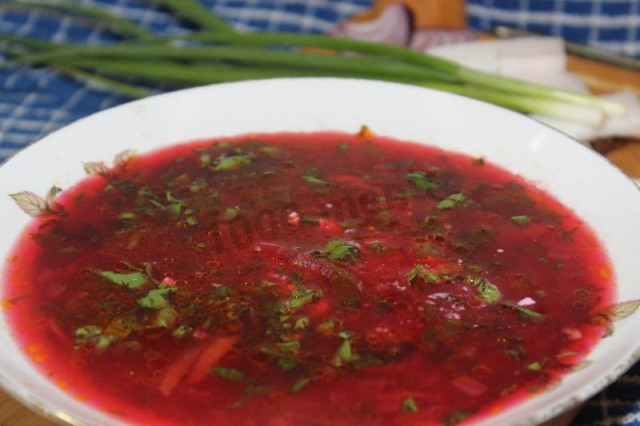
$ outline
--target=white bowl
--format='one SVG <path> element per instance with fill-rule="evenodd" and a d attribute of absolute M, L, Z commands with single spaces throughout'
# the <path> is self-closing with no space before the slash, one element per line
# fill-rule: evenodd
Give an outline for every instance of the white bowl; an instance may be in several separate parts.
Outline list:
<path fill-rule="evenodd" d="M 491 105 L 446 93 L 399 84 L 343 79 L 277 79 L 210 86 L 176 92 L 126 104 L 85 118 L 46 137 L 16 155 L 0 168 L 0 209 L 2 216 L 0 227 L 0 259 L 6 259 L 15 240 L 29 219 L 6 194 L 27 190 L 44 195 L 53 183 L 65 189 L 83 178 L 82 162 L 111 159 L 125 149 L 134 148 L 139 152 L 194 139 L 262 132 L 335 130 L 354 133 L 365 123 L 377 134 L 432 145 L 484 158 L 532 181 L 555 196 L 592 226 L 609 254 L 618 284 L 618 301 L 640 299 L 640 270 L 637 266 L 637 256 L 640 251 L 640 192 L 632 182 L 602 157 L 562 134 L 521 115 Z M 535 424 L 549 419 L 587 399 L 619 376 L 640 357 L 640 341 L 637 337 L 638 316 L 616 323 L 615 334 L 599 343 L 588 357 L 592 364 L 564 378 L 559 386 L 548 392 L 534 397 L 480 424 Z M 61 420 L 100 425 L 120 424 L 117 420 L 74 399 L 38 372 L 14 343 L 5 318 L 0 314 L 0 382 L 4 388 L 28 406 Z"/>

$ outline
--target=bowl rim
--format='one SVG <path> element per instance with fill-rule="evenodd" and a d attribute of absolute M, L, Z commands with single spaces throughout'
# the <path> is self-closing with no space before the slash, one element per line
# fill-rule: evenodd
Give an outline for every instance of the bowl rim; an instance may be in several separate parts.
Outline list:
<path fill-rule="evenodd" d="M 492 114 L 508 114 L 533 123 L 538 127 L 543 128 L 568 142 L 579 145 L 583 150 L 598 158 L 625 180 L 629 181 L 636 188 L 636 195 L 640 195 L 640 190 L 634 181 L 607 158 L 598 154 L 590 148 L 545 124 L 505 108 L 459 95 L 428 88 L 411 86 L 407 84 L 349 78 L 317 77 L 295 77 L 293 78 L 274 78 L 207 85 L 154 95 L 146 98 L 128 102 L 96 112 L 74 121 L 39 137 L 10 155 L 0 166 L 0 176 L 4 170 L 6 165 L 25 152 L 65 130 L 78 124 L 94 120 L 116 110 L 122 110 L 137 105 L 145 104 L 175 97 L 188 93 L 204 92 L 216 87 L 226 87 L 271 84 L 287 84 L 294 82 L 308 84 L 318 83 L 323 84 L 342 83 L 359 84 L 363 82 L 368 85 L 409 87 L 425 94 L 434 93 L 455 99 L 459 102 L 482 105 L 492 110 Z M 521 418 L 511 424 L 521 426 L 537 424 L 551 419 L 579 405 L 615 381 L 640 359 L 640 341 L 635 349 L 617 361 L 607 374 L 601 374 L 600 378 L 571 391 L 569 396 Z M 61 424 L 79 425 L 86 424 L 69 411 L 46 404 L 46 398 L 41 398 L 28 389 L 13 382 L 6 374 L 3 368 L 0 368 L 0 386 L 11 396 L 24 405 L 47 418 Z M 479 419 L 479 425 L 490 425 L 493 417 Z M 103 411 L 93 408 L 100 413 L 107 415 L 115 424 L 119 424 L 119 420 L 110 416 Z M 514 406 L 522 405 L 525 401 L 521 401 Z M 154 149 L 163 148 L 165 144 Z M 21 350 L 20 355 L 26 356 Z M 512 410 L 511 405 L 507 411 Z M 38 375 L 43 373 L 38 370 Z"/>

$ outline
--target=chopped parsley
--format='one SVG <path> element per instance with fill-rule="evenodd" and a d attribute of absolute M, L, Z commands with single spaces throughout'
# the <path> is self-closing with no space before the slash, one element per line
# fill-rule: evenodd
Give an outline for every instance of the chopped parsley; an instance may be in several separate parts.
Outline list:
<path fill-rule="evenodd" d="M 211 369 L 212 374 L 224 379 L 235 382 L 248 382 L 249 380 L 248 376 L 242 371 L 238 369 L 232 368 L 227 368 L 215 367 Z"/>
<path fill-rule="evenodd" d="M 242 209 L 238 206 L 233 206 L 235 207 L 230 207 L 225 209 L 218 217 L 219 220 L 226 222 L 231 221 L 237 217 L 238 217 Z"/>
<path fill-rule="evenodd" d="M 455 193 L 450 195 L 446 198 L 439 202 L 437 206 L 439 210 L 446 210 L 451 209 L 462 206 L 466 203 L 467 199 L 462 193 Z"/>
<path fill-rule="evenodd" d="M 454 412 L 448 416 L 442 419 L 443 426 L 454 426 L 476 413 L 474 410 L 459 410 Z"/>
<path fill-rule="evenodd" d="M 358 248 L 355 244 L 342 240 L 333 240 L 327 243 L 322 252 L 327 255 L 328 259 L 346 260 L 350 258 L 353 259 L 357 258 L 361 254 Z"/>
<path fill-rule="evenodd" d="M 311 382 L 311 379 L 305 378 L 303 378 L 294 384 L 291 388 L 291 393 L 297 393 Z"/>
<path fill-rule="evenodd" d="M 328 182 L 318 177 L 313 175 L 307 174 L 308 175 L 303 175 L 302 178 L 306 183 L 312 185 L 323 186 L 330 185 L 330 182 Z"/>
<path fill-rule="evenodd" d="M 424 190 L 429 190 L 437 188 L 438 185 L 430 180 L 430 176 L 424 172 L 412 172 L 405 175 L 406 179 L 417 187 Z"/>
<path fill-rule="evenodd" d="M 527 365 L 527 370 L 534 371 L 541 371 L 543 367 L 546 362 L 546 359 L 541 360 L 543 361 L 535 362 L 531 363 Z"/>
<path fill-rule="evenodd" d="M 512 216 L 511 219 L 514 222 L 519 225 L 526 225 L 530 223 L 531 223 L 531 218 L 530 216 L 522 215 L 515 215 L 517 216 Z"/>
<path fill-rule="evenodd" d="M 543 317 L 544 315 L 530 309 L 519 306 L 517 304 L 509 303 L 504 303 L 505 306 L 510 308 L 516 311 L 522 316 L 524 317 L 539 318 Z"/>
<path fill-rule="evenodd" d="M 217 159 L 217 164 L 213 169 L 217 171 L 225 170 L 229 170 L 237 168 L 242 165 L 251 164 L 252 159 L 251 155 L 242 155 L 228 156 L 222 155 Z"/>
<path fill-rule="evenodd" d="M 414 413 L 419 411 L 418 407 L 413 398 L 414 397 L 409 397 L 402 402 L 401 408 L 404 413 Z"/>
<path fill-rule="evenodd" d="M 142 307 L 154 309 L 166 308 L 169 304 L 168 295 L 177 289 L 169 287 L 167 288 L 155 289 L 151 290 L 143 297 L 138 299 L 137 303 Z"/>
<path fill-rule="evenodd" d="M 335 367 L 340 367 L 347 363 L 352 362 L 358 358 L 353 354 L 350 339 L 344 339 L 342 343 L 337 350 L 333 358 L 332 363 Z"/>
<path fill-rule="evenodd" d="M 143 286 L 149 282 L 147 275 L 140 272 L 136 272 L 122 273 L 110 271 L 96 271 L 96 274 L 114 283 L 131 289 L 135 289 L 139 288 Z"/>
<path fill-rule="evenodd" d="M 482 277 L 467 276 L 465 279 L 465 283 L 473 286 L 476 290 L 481 298 L 486 302 L 491 303 L 499 301 L 502 297 L 502 296 L 498 288 L 487 279 Z"/>
<path fill-rule="evenodd" d="M 410 286 L 416 279 L 421 278 L 428 283 L 437 283 L 441 281 L 441 277 L 437 274 L 429 271 L 422 265 L 416 265 L 409 273 L 407 278 L 407 282 Z"/>
<path fill-rule="evenodd" d="M 94 325 L 86 325 L 75 330 L 76 349 L 77 349 L 87 344 L 92 344 L 97 349 L 101 351 L 105 350 L 110 344 L 113 339 L 103 335 L 103 330 L 101 327 Z"/>

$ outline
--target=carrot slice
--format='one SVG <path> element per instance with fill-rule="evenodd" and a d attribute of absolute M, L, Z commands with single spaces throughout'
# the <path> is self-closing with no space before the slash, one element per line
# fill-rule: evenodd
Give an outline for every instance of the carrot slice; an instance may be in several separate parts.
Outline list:
<path fill-rule="evenodd" d="M 195 384 L 200 382 L 206 378 L 211 368 L 218 363 L 231 348 L 236 344 L 239 339 L 239 336 L 227 336 L 217 338 L 208 346 L 201 353 L 194 365 L 187 379 L 187 383 L 191 384 Z"/>
<path fill-rule="evenodd" d="M 188 350 L 173 362 L 167 369 L 160 382 L 159 390 L 163 395 L 168 396 L 171 394 L 180 381 L 189 371 L 189 370 L 203 350 L 200 346 Z"/>

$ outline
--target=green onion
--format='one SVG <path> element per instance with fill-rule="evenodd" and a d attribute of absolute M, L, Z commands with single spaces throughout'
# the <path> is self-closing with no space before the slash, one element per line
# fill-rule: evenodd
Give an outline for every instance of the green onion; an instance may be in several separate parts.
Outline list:
<path fill-rule="evenodd" d="M 210 11 L 201 6 L 196 0 L 156 0 L 155 3 L 170 10 L 176 16 L 195 25 L 201 29 L 216 33 L 228 33 L 233 31 L 231 27 L 223 20 L 210 13 Z"/>
<path fill-rule="evenodd" d="M 226 22 L 210 13 L 195 0 L 158 0 L 152 3 L 167 9 L 176 17 L 194 25 L 203 32 L 181 36 L 159 37 L 118 16 L 101 9 L 67 2 L 51 3 L 36 1 L 2 4 L 0 8 L 15 7 L 30 9 L 43 9 L 87 17 L 107 24 L 110 30 L 134 38 L 111 46 L 69 47 L 50 43 L 2 39 L 40 51 L 36 53 L 4 49 L 14 59 L 9 65 L 30 64 L 45 64 L 82 80 L 92 76 L 87 70 L 99 70 L 110 75 L 132 77 L 152 82 L 169 82 L 191 85 L 280 77 L 329 76 L 385 80 L 413 84 L 459 94 L 497 104 L 520 112 L 541 114 L 598 127 L 606 117 L 625 114 L 625 108 L 620 104 L 593 96 L 570 92 L 499 76 L 467 68 L 445 59 L 401 47 L 320 35 L 284 33 L 243 33 L 234 31 Z M 148 93 L 100 76 L 93 76 L 101 85 L 137 97 Z M 327 49 L 332 52 L 310 53 L 305 48 Z M 176 43 L 198 43 L 194 46 L 179 47 Z"/>
<path fill-rule="evenodd" d="M 153 94 L 150 91 L 126 84 L 109 78 L 84 71 L 76 68 L 61 66 L 55 66 L 54 68 L 58 71 L 80 81 L 101 89 L 112 90 L 131 97 L 134 98 L 143 98 Z"/>
<path fill-rule="evenodd" d="M 103 90 L 110 90 L 135 98 L 141 98 L 149 96 L 152 92 L 121 82 L 99 75 L 68 66 L 58 65 L 52 65 L 55 70 L 81 82 L 86 83 L 91 87 Z M 60 47 L 53 43 L 31 38 L 26 38 L 14 36 L 6 34 L 0 34 L 0 40 L 12 44 L 41 51 L 50 51 Z M 8 54 L 10 56 L 20 56 L 22 52 L 16 50 L 6 49 L 0 49 L 0 52 Z"/>
<path fill-rule="evenodd" d="M 36 63 L 72 63 L 77 58 L 107 58 L 121 59 L 128 58 L 143 59 L 193 61 L 207 61 L 220 60 L 250 65 L 283 67 L 293 70 L 314 71 L 318 70 L 327 74 L 386 77 L 393 80 L 429 81 L 433 80 L 457 82 L 456 79 L 440 72 L 421 68 L 414 65 L 386 61 L 365 57 L 346 57 L 334 55 L 315 54 L 293 51 L 286 51 L 228 46 L 175 48 L 161 45 L 142 45 L 121 44 L 114 46 L 100 46 L 72 47 L 31 55 L 23 55 L 22 61 Z"/>
<path fill-rule="evenodd" d="M 601 126 L 605 117 L 605 110 L 594 105 L 590 106 L 583 103 L 579 104 L 555 100 L 548 98 L 530 97 L 517 93 L 511 93 L 467 86 L 450 84 L 438 82 L 420 84 L 423 86 L 458 94 L 485 101 L 517 111 L 528 113 L 536 113 L 555 117 L 595 127 Z"/>
<path fill-rule="evenodd" d="M 76 3 L 66 2 L 36 1 L 24 1 L 0 4 L 0 9 L 39 10 L 49 11 L 58 14 L 67 15 L 73 15 L 88 18 L 92 21 L 106 27 L 108 31 L 120 35 L 142 39 L 149 38 L 155 38 L 156 35 L 144 29 L 125 19 L 98 7 L 84 5 Z M 180 0 L 181 2 L 187 0 Z"/>
<path fill-rule="evenodd" d="M 192 35 L 186 37 L 195 40 L 204 40 L 234 44 L 270 46 L 271 45 L 298 46 L 323 48 L 341 51 L 351 51 L 360 53 L 390 57 L 405 62 L 423 66 L 430 69 L 447 73 L 467 83 L 509 93 L 559 101 L 575 104 L 595 107 L 603 110 L 606 114 L 615 116 L 622 115 L 627 111 L 621 104 L 589 95 L 556 89 L 545 86 L 513 79 L 467 68 L 448 60 L 424 53 L 400 47 L 369 42 L 307 34 L 279 33 L 237 33 L 221 35 L 210 34 Z"/>

